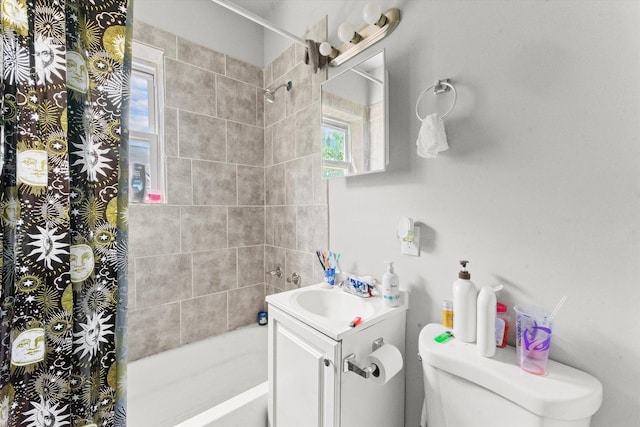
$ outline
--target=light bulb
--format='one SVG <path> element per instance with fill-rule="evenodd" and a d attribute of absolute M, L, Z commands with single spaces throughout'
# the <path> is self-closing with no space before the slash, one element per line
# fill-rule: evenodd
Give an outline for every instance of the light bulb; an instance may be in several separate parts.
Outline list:
<path fill-rule="evenodd" d="M 355 28 L 352 24 L 348 22 L 344 22 L 339 26 L 338 31 L 338 38 L 345 43 L 351 42 L 352 43 L 357 43 L 362 39 L 360 35 L 356 32 Z"/>
<path fill-rule="evenodd" d="M 365 6 L 363 10 L 363 20 L 371 25 L 376 25 L 380 19 L 382 14 L 382 10 L 378 4 L 373 2 L 368 2 Z"/>
<path fill-rule="evenodd" d="M 321 43 L 319 47 L 319 51 L 322 56 L 329 57 L 334 57 L 335 55 L 335 50 L 331 44 L 325 41 Z"/>

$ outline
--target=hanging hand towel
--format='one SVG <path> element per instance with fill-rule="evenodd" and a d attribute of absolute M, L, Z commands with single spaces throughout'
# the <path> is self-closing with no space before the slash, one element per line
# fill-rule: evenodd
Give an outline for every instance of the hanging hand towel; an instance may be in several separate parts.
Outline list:
<path fill-rule="evenodd" d="M 424 158 L 436 158 L 438 152 L 446 151 L 449 147 L 447 141 L 444 125 L 442 119 L 436 114 L 431 114 L 423 119 L 416 144 L 417 146 L 417 154 Z"/>

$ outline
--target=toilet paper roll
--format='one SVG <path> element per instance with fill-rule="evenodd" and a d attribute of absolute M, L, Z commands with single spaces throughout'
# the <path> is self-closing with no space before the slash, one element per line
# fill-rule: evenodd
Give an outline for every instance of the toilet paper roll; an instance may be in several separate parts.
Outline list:
<path fill-rule="evenodd" d="M 403 369 L 403 358 L 399 349 L 390 344 L 384 344 L 384 345 L 372 353 L 367 358 L 367 365 L 374 364 L 378 367 L 378 371 L 373 373 L 370 378 L 373 382 L 381 384 L 387 383 L 389 381 Z"/>

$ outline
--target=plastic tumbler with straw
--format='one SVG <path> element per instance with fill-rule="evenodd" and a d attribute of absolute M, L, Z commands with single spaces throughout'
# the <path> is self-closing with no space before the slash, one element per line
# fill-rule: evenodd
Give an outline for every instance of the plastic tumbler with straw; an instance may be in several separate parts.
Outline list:
<path fill-rule="evenodd" d="M 531 305 L 518 305 L 514 307 L 516 315 L 516 351 L 519 367 L 525 371 L 537 375 L 545 375 L 547 366 L 552 333 L 553 320 L 556 315 L 566 300 L 567 296 L 563 296 L 552 312 L 551 314 L 539 307 Z"/>

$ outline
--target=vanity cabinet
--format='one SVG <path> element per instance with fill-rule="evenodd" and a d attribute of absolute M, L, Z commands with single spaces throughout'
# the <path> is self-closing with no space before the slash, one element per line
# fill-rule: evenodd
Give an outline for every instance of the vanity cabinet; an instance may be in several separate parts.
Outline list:
<path fill-rule="evenodd" d="M 348 321 L 336 322 L 336 316 L 332 316 L 333 326 L 313 314 L 301 312 L 290 306 L 288 293 L 305 292 L 296 290 L 269 296 L 268 365 L 269 391 L 268 401 L 269 427 L 349 427 L 404 426 L 404 369 L 386 383 L 380 384 L 344 369 L 346 356 L 354 355 L 357 363 L 364 367 L 368 355 L 373 352 L 372 343 L 381 337 L 386 344 L 391 344 L 398 348 L 404 357 L 406 318 L 406 294 L 401 307 L 391 309 L 386 308 L 363 319 L 363 324 L 351 329 Z M 371 304 L 383 304 L 378 298 L 372 299 Z M 338 290 L 326 292 L 343 292 Z"/>
<path fill-rule="evenodd" d="M 273 408 L 272 415 L 272 426 L 287 427 L 335 427 L 339 426 L 335 409 L 339 401 L 338 369 L 341 353 L 341 342 L 333 340 L 292 318 L 276 308 L 270 307 L 269 349 L 269 407 Z"/>

